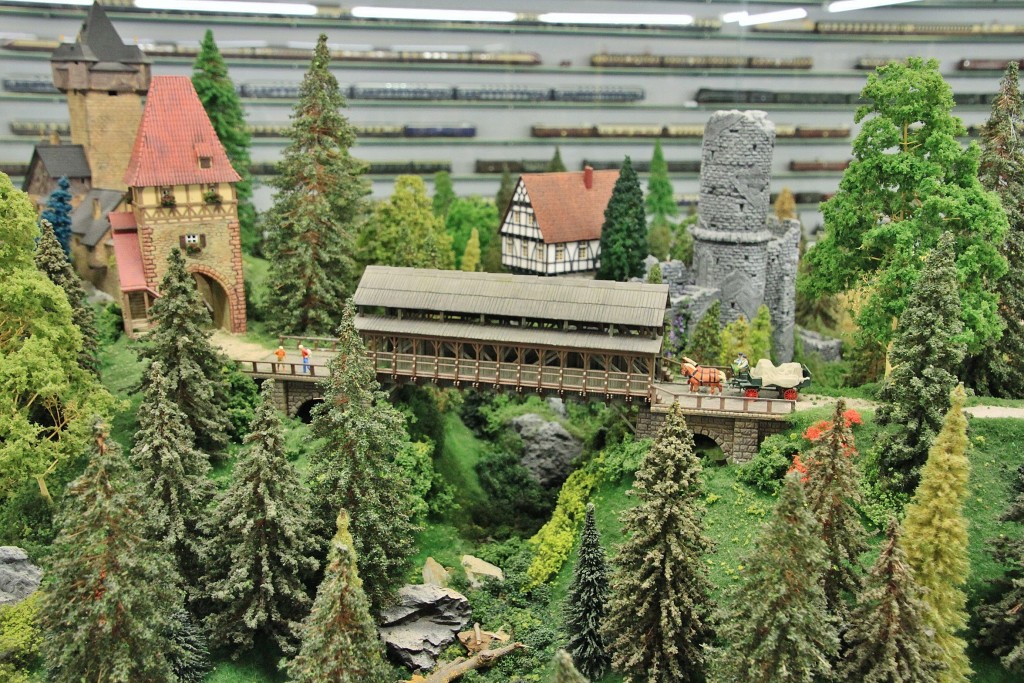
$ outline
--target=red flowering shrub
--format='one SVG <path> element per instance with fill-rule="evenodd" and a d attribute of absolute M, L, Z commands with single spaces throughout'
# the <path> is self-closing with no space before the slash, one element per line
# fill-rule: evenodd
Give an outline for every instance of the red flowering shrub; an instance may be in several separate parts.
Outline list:
<path fill-rule="evenodd" d="M 799 453 L 794 456 L 792 464 L 787 474 L 794 472 L 794 471 L 800 474 L 800 481 L 805 484 L 808 480 L 808 465 L 801 458 Z"/>
<path fill-rule="evenodd" d="M 849 409 L 843 412 L 843 417 L 845 425 L 849 428 L 855 425 L 859 425 L 863 424 L 863 420 L 859 412 L 854 409 Z"/>

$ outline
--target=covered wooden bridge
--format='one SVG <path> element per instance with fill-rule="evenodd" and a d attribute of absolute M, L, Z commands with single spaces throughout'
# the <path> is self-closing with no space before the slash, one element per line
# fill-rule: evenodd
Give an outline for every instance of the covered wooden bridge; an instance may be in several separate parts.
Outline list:
<path fill-rule="evenodd" d="M 595 280 L 368 266 L 353 297 L 359 313 L 355 321 L 379 376 L 396 380 L 403 378 L 461 385 L 502 387 L 541 392 L 561 392 L 651 400 L 660 354 L 668 292 L 667 285 L 609 282 Z"/>

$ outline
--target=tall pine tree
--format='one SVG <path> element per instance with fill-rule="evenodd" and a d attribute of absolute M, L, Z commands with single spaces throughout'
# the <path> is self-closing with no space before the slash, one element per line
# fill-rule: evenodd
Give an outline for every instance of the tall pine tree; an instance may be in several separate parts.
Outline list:
<path fill-rule="evenodd" d="M 593 504 L 588 503 L 572 580 L 565 599 L 565 624 L 568 640 L 567 650 L 580 671 L 588 677 L 596 680 L 602 677 L 611 662 L 601 631 L 605 618 L 608 595 L 608 571 L 604 552 L 597 527 Z"/>
<path fill-rule="evenodd" d="M 246 116 L 234 84 L 229 75 L 227 66 L 216 44 L 211 30 L 207 30 L 201 43 L 199 52 L 193 65 L 192 83 L 216 133 L 234 169 L 242 179 L 234 185 L 238 201 L 237 207 L 242 246 L 250 252 L 259 239 L 256 229 L 256 210 L 252 203 L 253 185 L 250 154 L 251 136 L 245 121 Z"/>
<path fill-rule="evenodd" d="M 57 186 L 48 197 L 46 206 L 41 215 L 41 219 L 49 222 L 59 244 L 64 252 L 66 258 L 70 260 L 71 256 L 70 244 L 71 240 L 71 212 L 73 208 L 71 204 L 72 196 L 70 190 L 70 181 L 64 176 L 58 180 Z"/>
<path fill-rule="evenodd" d="M 504 214 L 512 200 L 516 185 L 511 173 L 507 164 L 503 164 L 499 187 L 496 194 L 495 201 L 496 206 L 499 217 L 499 221 Z"/>
<path fill-rule="evenodd" d="M 731 592 L 722 619 L 721 635 L 727 646 L 721 663 L 725 679 L 752 683 L 803 682 L 830 679 L 839 644 L 835 623 L 827 613 L 825 593 L 821 581 L 827 566 L 826 550 L 817 521 L 806 505 L 804 486 L 794 472 L 788 476 L 774 512 L 761 531 L 753 550 L 744 563 L 743 579 Z"/>
<path fill-rule="evenodd" d="M 967 455 L 967 421 L 963 411 L 966 394 L 961 384 L 949 395 L 950 406 L 940 431 L 929 451 L 928 459 L 921 471 L 920 484 L 906 512 L 904 534 L 907 556 L 919 584 L 925 589 L 926 621 L 941 652 L 941 660 L 947 667 L 934 679 L 940 683 L 965 683 L 970 679 L 971 668 L 966 655 L 966 643 L 960 635 L 967 623 L 965 586 L 970 568 L 967 522 L 963 512 L 968 493 L 970 464 Z"/>
<path fill-rule="evenodd" d="M 923 271 L 899 320 L 896 339 L 889 357 L 893 367 L 879 395 L 883 403 L 876 412 L 876 422 L 887 427 L 879 440 L 877 448 L 878 466 L 885 485 L 893 491 L 908 495 L 915 491 L 919 478 L 919 470 L 926 460 L 930 446 L 941 426 L 944 414 L 949 406 L 949 392 L 957 383 L 957 372 L 966 351 L 961 336 L 963 328 L 959 315 L 958 275 L 954 261 L 953 236 L 947 233 L 926 257 Z"/>
<path fill-rule="evenodd" d="M 655 142 L 650 168 L 645 206 L 647 215 L 653 224 L 660 222 L 669 223 L 671 218 L 677 216 L 679 212 L 674 196 L 668 172 L 668 166 L 664 156 L 660 139 Z"/>
<path fill-rule="evenodd" d="M 297 656 L 285 665 L 291 681 L 295 683 L 386 683 L 388 670 L 384 663 L 381 645 L 357 568 L 358 560 L 346 510 L 341 510 L 337 518 L 337 532 L 331 542 L 328 557 L 328 564 L 310 613 L 300 628 L 301 648 Z"/>
<path fill-rule="evenodd" d="M 700 319 L 689 338 L 685 347 L 684 355 L 702 364 L 709 365 L 714 365 L 720 362 L 722 350 L 721 319 L 721 305 L 719 300 L 715 300 Z"/>
<path fill-rule="evenodd" d="M 555 662 L 555 676 L 554 683 L 588 683 L 588 681 L 574 665 L 573 658 L 564 650 L 560 650 L 556 653 Z"/>
<path fill-rule="evenodd" d="M 329 334 L 340 318 L 346 297 L 351 293 L 358 275 L 354 254 L 356 238 L 365 210 L 369 186 L 363 177 L 368 165 L 351 156 L 349 151 L 356 138 L 354 128 L 339 111 L 346 105 L 336 79 L 329 69 L 330 54 L 326 35 L 320 34 L 309 69 L 300 85 L 299 98 L 293 112 L 289 139 L 273 183 L 277 191 L 265 221 L 268 233 L 265 250 L 271 260 L 268 276 L 269 302 L 280 332 L 297 334 Z"/>
<path fill-rule="evenodd" d="M 182 603 L 176 584 L 178 580 L 173 561 L 162 544 L 149 539 L 146 527 L 146 502 L 135 482 L 135 476 L 117 445 L 102 428 L 98 428 L 85 472 L 70 484 L 62 516 L 62 529 L 52 548 L 41 618 L 45 634 L 43 649 L 50 680 L 60 682 L 102 681 L 112 683 L 176 680 L 169 661 L 175 648 L 169 636 L 172 616 Z"/>
<path fill-rule="evenodd" d="M 623 281 L 644 276 L 644 261 L 648 255 L 647 226 L 643 195 L 637 175 L 628 155 L 624 160 L 604 214 L 600 243 L 600 264 L 596 279 Z"/>
<path fill-rule="evenodd" d="M 706 663 L 705 646 L 713 639 L 711 590 L 705 558 L 714 545 L 704 533 L 701 468 L 681 407 L 675 402 L 650 449 L 639 465 L 631 493 L 639 503 L 622 514 L 621 520 L 626 540 L 614 561 L 612 595 L 604 628 L 614 667 L 628 682 L 667 683 L 704 682 Z"/>
<path fill-rule="evenodd" d="M 140 357 L 161 363 L 170 385 L 172 399 L 186 416 L 188 424 L 195 436 L 197 447 L 208 453 L 218 453 L 227 445 L 231 426 L 228 409 L 229 399 L 222 371 L 228 360 L 211 343 L 208 330 L 209 317 L 203 305 L 194 280 L 186 271 L 184 259 L 178 249 L 172 249 L 168 259 L 168 267 L 160 286 L 160 295 L 148 313 L 155 326 L 144 336 Z"/>
<path fill-rule="evenodd" d="M 560 153 L 560 148 L 556 146 L 553 157 L 548 163 L 545 168 L 545 172 L 564 172 L 567 170 Z"/>
<path fill-rule="evenodd" d="M 446 232 L 444 220 L 435 214 L 423 178 L 413 175 L 397 176 L 393 195 L 375 206 L 372 217 L 359 233 L 358 246 L 361 261 L 368 265 L 372 264 L 449 270 L 454 268 L 455 262 L 452 246 L 452 237 Z"/>
<path fill-rule="evenodd" d="M 214 487 L 208 476 L 210 469 L 208 457 L 195 448 L 193 433 L 184 414 L 174 401 L 173 390 L 160 361 L 154 361 L 147 368 L 143 385 L 143 400 L 138 411 L 139 427 L 129 459 L 139 474 L 143 494 L 147 501 L 147 516 L 155 538 L 166 546 L 176 560 L 178 572 L 185 581 L 186 590 L 191 592 L 197 585 L 205 562 L 200 527 L 213 496 Z"/>
<path fill-rule="evenodd" d="M 845 657 L 837 669 L 837 680 L 866 683 L 932 683 L 942 668 L 940 652 L 925 623 L 925 607 L 920 586 L 916 582 L 900 541 L 899 523 L 894 519 L 889 522 L 886 539 L 879 556 L 866 578 L 864 587 L 857 598 L 857 604 L 849 619 L 849 629 L 844 633 Z"/>
<path fill-rule="evenodd" d="M 444 221 L 448 214 L 449 209 L 456 198 L 450 174 L 446 171 L 440 171 L 434 175 L 434 193 L 432 199 L 432 206 L 434 214 Z"/>
<path fill-rule="evenodd" d="M 297 641 L 295 630 L 298 622 L 306 615 L 310 602 L 303 582 L 317 569 L 315 541 L 309 530 L 311 516 L 309 494 L 287 456 L 282 425 L 273 403 L 274 381 L 266 379 L 261 389 L 261 398 L 244 450 L 234 468 L 230 485 L 219 498 L 206 526 L 209 536 L 210 571 L 205 581 L 210 600 L 211 614 L 207 617 L 206 625 L 215 643 L 243 650 L 251 649 L 257 643 L 272 641 L 284 652 L 294 652 Z"/>
<path fill-rule="evenodd" d="M 389 402 L 376 379 L 375 373 L 355 325 L 355 306 L 348 301 L 338 331 L 338 351 L 329 363 L 330 375 L 321 385 L 324 400 L 314 411 L 313 432 L 324 444 L 311 454 L 309 483 L 313 492 L 315 516 L 320 523 L 320 534 L 328 534 L 337 510 L 344 508 L 351 516 L 355 549 L 367 595 L 375 612 L 390 600 L 394 592 L 403 582 L 413 549 L 412 501 L 407 480 L 395 462 L 408 440 L 404 417 Z"/>
<path fill-rule="evenodd" d="M 54 283 L 63 289 L 71 306 L 72 321 L 82 334 L 82 347 L 78 357 L 79 366 L 94 374 L 98 374 L 99 367 L 98 356 L 98 333 L 95 323 L 95 312 L 86 299 L 85 291 L 80 278 L 71 265 L 55 234 L 51 223 L 45 219 L 40 221 L 41 236 L 36 247 L 35 258 L 36 267 Z"/>
<path fill-rule="evenodd" d="M 980 352 L 972 354 L 965 362 L 961 378 L 980 394 L 1017 398 L 1024 398 L 1024 140 L 1024 99 L 1020 91 L 1018 62 L 1010 61 L 1000 85 L 1000 90 L 993 104 L 992 114 L 981 130 L 980 141 L 982 149 L 978 173 L 982 186 L 998 195 L 1008 221 L 1009 229 L 1001 246 L 1001 253 L 1007 260 L 1008 272 L 993 285 L 998 296 L 999 314 L 1004 325 L 1002 337 L 988 341 Z"/>

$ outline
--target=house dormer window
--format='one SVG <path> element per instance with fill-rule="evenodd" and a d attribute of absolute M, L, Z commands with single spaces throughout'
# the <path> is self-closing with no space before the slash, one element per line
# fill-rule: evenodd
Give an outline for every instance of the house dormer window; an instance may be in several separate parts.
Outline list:
<path fill-rule="evenodd" d="M 212 167 L 212 158 L 209 156 L 199 156 L 199 162 L 200 168 L 204 169 L 208 169 Z"/>

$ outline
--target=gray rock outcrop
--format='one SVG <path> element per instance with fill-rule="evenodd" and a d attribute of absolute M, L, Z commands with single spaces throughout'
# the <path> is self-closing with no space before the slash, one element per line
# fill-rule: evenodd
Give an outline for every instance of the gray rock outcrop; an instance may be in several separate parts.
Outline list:
<path fill-rule="evenodd" d="M 383 611 L 379 631 L 389 656 L 403 665 L 415 670 L 428 670 L 432 668 L 441 652 L 456 639 L 458 633 L 470 622 L 471 610 L 468 600 L 460 593 L 451 589 L 428 585 L 406 585 L 399 590 L 397 604 Z"/>
<path fill-rule="evenodd" d="M 534 414 L 526 414 L 512 419 L 511 424 L 523 442 L 522 464 L 542 486 L 553 487 L 562 484 L 571 470 L 571 463 L 582 453 L 582 444 L 559 423 L 546 421 L 541 416 Z"/>
<path fill-rule="evenodd" d="M 824 361 L 838 361 L 842 359 L 842 341 L 839 339 L 827 337 L 813 331 L 805 329 L 801 327 L 797 327 L 797 335 L 801 342 L 803 352 L 805 355 L 816 354 Z"/>
<path fill-rule="evenodd" d="M 500 582 L 504 582 L 504 573 L 499 567 L 474 556 L 466 554 L 462 556 L 461 561 L 468 582 L 472 587 L 477 588 L 483 586 L 483 579 L 489 578 L 494 579 Z"/>
<path fill-rule="evenodd" d="M 27 597 L 39 587 L 42 575 L 41 569 L 30 562 L 27 554 L 23 549 L 12 546 L 0 546 L 0 606 L 19 602 Z"/>

